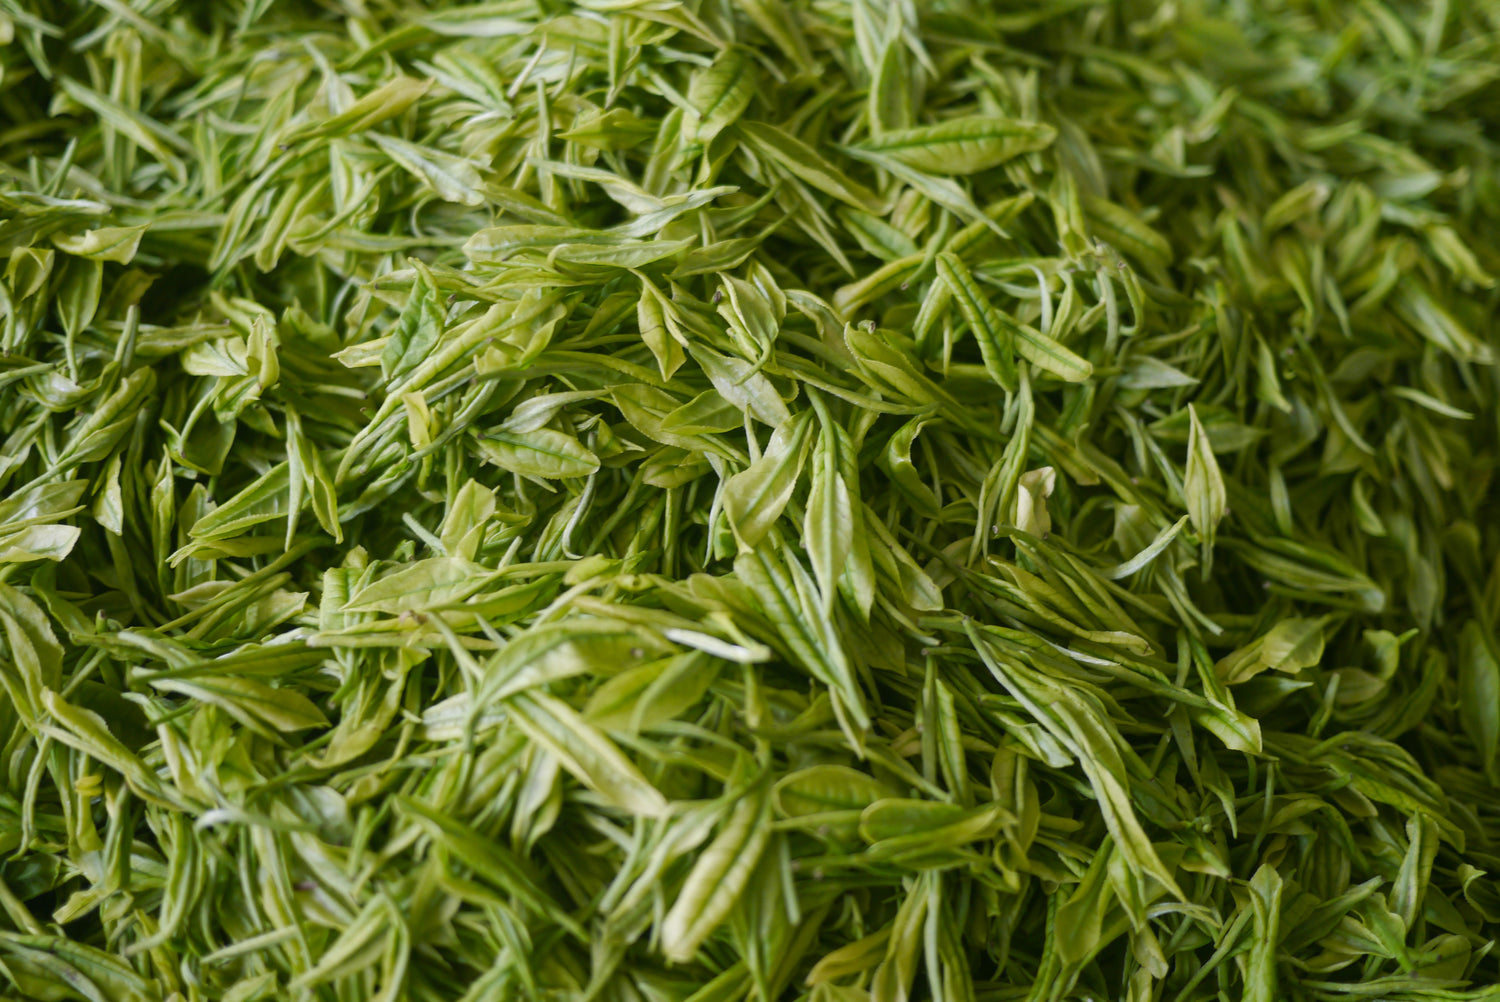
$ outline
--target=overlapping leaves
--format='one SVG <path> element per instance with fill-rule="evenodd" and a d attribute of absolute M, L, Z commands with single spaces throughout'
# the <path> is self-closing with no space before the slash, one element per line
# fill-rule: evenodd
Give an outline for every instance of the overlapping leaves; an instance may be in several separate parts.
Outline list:
<path fill-rule="evenodd" d="M 1157 5 L 585 0 L 437 6 L 260 2 L 206 5 L 0 0 L 0 685 L 1 978 L 27 999 L 815 999 L 1488 999 L 1496 981 L 1500 679 L 1494 249 L 1499 11 L 1491 4 Z"/>

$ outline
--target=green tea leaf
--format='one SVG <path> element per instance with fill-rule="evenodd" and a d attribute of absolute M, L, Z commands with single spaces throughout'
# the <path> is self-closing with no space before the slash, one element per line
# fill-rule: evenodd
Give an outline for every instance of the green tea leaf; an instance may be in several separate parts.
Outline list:
<path fill-rule="evenodd" d="M 937 257 L 938 273 L 949 288 L 980 348 L 986 369 L 997 384 L 1011 393 L 1017 389 L 1014 358 L 1016 326 L 1001 316 L 988 301 L 973 279 L 964 263 L 955 254 L 943 253 Z"/>
<path fill-rule="evenodd" d="M 884 131 L 878 138 L 866 141 L 862 148 L 888 156 L 919 170 L 941 175 L 967 175 L 995 167 L 1019 155 L 1043 149 L 1050 145 L 1056 136 L 1056 129 L 1044 123 L 1010 120 L 997 116 L 985 115 L 954 118 L 932 125 Z"/>
<path fill-rule="evenodd" d="M 147 224 L 140 224 L 135 226 L 121 227 L 102 227 L 71 237 L 53 236 L 53 243 L 59 249 L 71 255 L 97 261 L 109 261 L 127 265 L 134 257 Z"/>
<path fill-rule="evenodd" d="M 735 122 L 748 107 L 756 92 L 756 75 L 753 61 L 743 49 L 731 47 L 719 52 L 711 65 L 695 71 L 690 79 L 687 100 L 697 119 L 685 128 L 693 141 L 706 145 L 712 142 L 722 130 Z"/>
<path fill-rule="evenodd" d="M 481 205 L 485 197 L 480 189 L 481 178 L 477 167 L 470 160 L 430 147 L 425 147 L 390 136 L 374 133 L 369 138 L 398 165 L 420 179 L 443 200 L 473 206 Z"/>
<path fill-rule="evenodd" d="M 542 693 L 521 693 L 507 700 L 508 709 L 519 728 L 531 739 L 557 756 L 565 768 L 607 803 L 620 809 L 647 816 L 659 816 L 667 810 L 666 800 L 640 773 L 618 748 L 566 704 Z"/>
<path fill-rule="evenodd" d="M 724 510 L 743 550 L 753 549 L 773 526 L 790 500 L 805 462 L 812 425 L 810 412 L 803 412 L 776 429 L 761 457 L 744 470 L 724 482 L 723 493 Z"/>
<path fill-rule="evenodd" d="M 328 721 L 313 703 L 302 694 L 290 689 L 277 689 L 250 678 L 219 677 L 212 679 L 150 679 L 155 688 L 180 694 L 222 707 L 231 715 L 253 729 L 266 732 L 266 728 L 279 732 L 291 732 L 328 725 Z"/>
<path fill-rule="evenodd" d="M 442 332 L 443 316 L 437 300 L 437 291 L 427 270 L 419 267 L 417 280 L 413 285 L 409 299 L 386 342 L 380 358 L 382 372 L 388 381 L 394 381 L 406 375 L 427 357 L 435 346 Z"/>
<path fill-rule="evenodd" d="M 1493 776 L 1500 767 L 1500 659 L 1496 655 L 1493 640 L 1487 636 L 1476 621 L 1470 619 L 1461 630 L 1459 639 L 1458 674 L 1462 727 L 1478 752 L 1480 764 L 1487 776 Z"/>
<path fill-rule="evenodd" d="M 770 830 L 766 823 L 771 800 L 762 789 L 739 800 L 727 816 L 718 834 L 698 859 L 662 922 L 662 951 L 669 961 L 684 963 L 693 959 L 702 945 L 728 916 L 740 896 L 745 893 L 751 876 L 769 840 Z"/>
<path fill-rule="evenodd" d="M 476 442 L 486 460 L 503 469 L 526 476 L 550 479 L 586 476 L 599 468 L 599 459 L 576 439 L 556 430 L 542 428 L 523 433 L 498 430 L 490 432 Z"/>
<path fill-rule="evenodd" d="M 812 147 L 800 139 L 771 123 L 743 120 L 736 125 L 745 142 L 761 157 L 776 164 L 785 171 L 821 191 L 857 209 L 881 215 L 881 203 L 873 192 L 853 181 Z"/>
<path fill-rule="evenodd" d="M 1196 412 L 1190 403 L 1189 410 L 1191 425 L 1186 469 L 1184 475 L 1182 491 L 1192 526 L 1202 540 L 1202 557 L 1205 576 L 1211 567 L 1213 545 L 1217 528 L 1228 509 L 1225 485 L 1210 443 Z"/>

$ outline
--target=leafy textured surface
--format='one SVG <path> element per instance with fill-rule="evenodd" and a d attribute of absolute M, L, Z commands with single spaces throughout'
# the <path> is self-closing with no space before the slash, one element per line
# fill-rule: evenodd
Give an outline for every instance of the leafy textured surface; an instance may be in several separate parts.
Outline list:
<path fill-rule="evenodd" d="M 910 0 L 510 0 L 468 5 L 351 0 L 0 0 L 0 996 L 43 1000 L 575 1000 L 581 1002 L 1495 999 L 1500 925 L 1500 531 L 1497 527 L 1500 9 L 1493 1 L 1280 3 Z"/>

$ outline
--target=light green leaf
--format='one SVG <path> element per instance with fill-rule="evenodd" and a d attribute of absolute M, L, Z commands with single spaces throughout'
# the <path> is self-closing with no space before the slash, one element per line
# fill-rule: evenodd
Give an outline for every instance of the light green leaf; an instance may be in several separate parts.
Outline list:
<path fill-rule="evenodd" d="M 992 306 L 960 258 L 950 253 L 941 253 L 937 259 L 938 273 L 949 288 L 980 348 L 986 369 L 994 381 L 1007 391 L 1013 392 L 1018 388 L 1014 360 L 1016 325 L 1005 318 Z"/>
<path fill-rule="evenodd" d="M 477 207 L 484 201 L 479 170 L 472 161 L 436 149 L 378 133 L 373 133 L 368 137 L 397 164 L 421 180 L 443 200 Z"/>
<path fill-rule="evenodd" d="M 328 719 L 306 696 L 292 689 L 274 687 L 253 679 L 228 676 L 189 678 L 152 678 L 148 680 L 154 688 L 187 696 L 193 699 L 219 706 L 247 726 L 263 733 L 289 733 L 328 725 Z"/>
<path fill-rule="evenodd" d="M 416 280 L 413 284 L 410 295 L 380 355 L 382 373 L 388 381 L 395 381 L 408 374 L 433 350 L 442 332 L 443 314 L 430 272 L 418 263 Z"/>
<path fill-rule="evenodd" d="M 737 901 L 744 893 L 770 837 L 769 815 L 770 798 L 762 788 L 739 799 L 714 840 L 698 858 L 661 925 L 662 953 L 671 961 L 682 964 L 693 960 L 702 945 L 728 916 Z"/>
<path fill-rule="evenodd" d="M 695 70 L 690 79 L 686 100 L 696 116 L 685 125 L 685 133 L 695 142 L 706 145 L 714 140 L 722 130 L 735 122 L 748 107 L 756 92 L 757 82 L 754 63 L 745 51 L 735 46 L 721 50 L 710 66 Z"/>
<path fill-rule="evenodd" d="M 1188 406 L 1191 425 L 1187 461 L 1182 490 L 1189 518 L 1194 529 L 1202 541 L 1202 556 L 1205 577 L 1211 568 L 1212 552 L 1217 526 L 1227 512 L 1227 493 L 1211 444 L 1192 404 Z"/>
<path fill-rule="evenodd" d="M 725 481 L 723 487 L 723 507 L 743 551 L 754 548 L 772 527 L 790 501 L 805 462 L 812 427 L 811 412 L 801 412 L 775 430 L 762 456 L 743 471 Z"/>
<path fill-rule="evenodd" d="M 877 137 L 861 144 L 861 148 L 886 155 L 916 169 L 940 175 L 965 175 L 995 167 L 1018 155 L 1044 149 L 1056 138 L 1056 129 L 1044 123 L 1019 121 L 996 116 L 985 115 L 954 118 L 937 124 L 884 131 Z"/>
<path fill-rule="evenodd" d="M 527 737 L 557 755 L 564 768 L 611 806 L 645 817 L 658 817 L 665 813 L 668 802 L 644 777 L 632 762 L 607 738 L 564 702 L 540 692 L 517 693 L 507 700 L 508 713 Z"/>
<path fill-rule="evenodd" d="M 882 215 L 882 201 L 867 188 L 853 181 L 812 147 L 800 139 L 771 123 L 742 120 L 736 125 L 744 140 L 758 156 L 776 164 L 784 170 L 815 188 L 855 208 Z"/>
<path fill-rule="evenodd" d="M 573 437 L 556 430 L 543 428 L 523 433 L 518 433 L 496 429 L 475 440 L 481 455 L 489 462 L 504 469 L 524 476 L 553 479 L 587 476 L 599 468 L 599 458 Z"/>
<path fill-rule="evenodd" d="M 103 227 L 73 236 L 53 236 L 53 243 L 59 249 L 71 255 L 97 261 L 108 261 L 126 265 L 135 257 L 141 237 L 146 231 L 149 224 L 139 224 L 134 226 L 114 227 Z"/>

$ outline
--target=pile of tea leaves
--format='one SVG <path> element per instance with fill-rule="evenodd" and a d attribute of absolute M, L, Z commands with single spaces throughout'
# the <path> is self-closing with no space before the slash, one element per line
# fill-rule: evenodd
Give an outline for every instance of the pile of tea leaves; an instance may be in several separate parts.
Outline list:
<path fill-rule="evenodd" d="M 1495 0 L 1022 0 L 408 0 L 0 0 L 0 999 L 106 1002 L 736 1002 L 1500 1000 L 1500 366 L 1500 3 Z"/>

